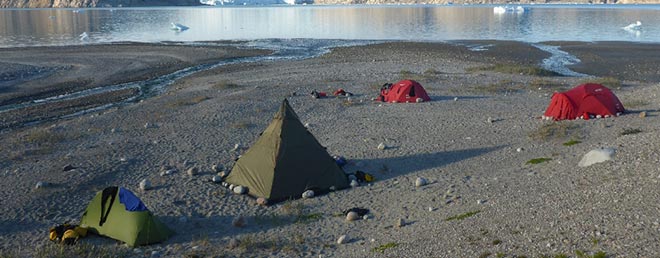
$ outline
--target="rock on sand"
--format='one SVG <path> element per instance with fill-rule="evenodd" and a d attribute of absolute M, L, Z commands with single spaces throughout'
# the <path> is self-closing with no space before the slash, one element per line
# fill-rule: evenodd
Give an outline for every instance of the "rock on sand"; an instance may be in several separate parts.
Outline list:
<path fill-rule="evenodd" d="M 611 148 L 605 148 L 601 149 L 595 149 L 590 151 L 586 154 L 583 157 L 578 164 L 579 167 L 585 167 L 598 163 L 604 162 L 612 159 L 615 153 L 615 149 Z"/>

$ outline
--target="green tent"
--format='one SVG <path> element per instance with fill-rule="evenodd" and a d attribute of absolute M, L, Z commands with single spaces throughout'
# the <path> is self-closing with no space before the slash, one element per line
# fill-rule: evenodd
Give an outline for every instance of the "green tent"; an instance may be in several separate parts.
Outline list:
<path fill-rule="evenodd" d="M 341 189 L 349 187 L 346 175 L 324 148 L 308 130 L 304 127 L 286 99 L 285 99 L 273 120 L 250 149 L 246 151 L 235 164 L 224 182 L 231 184 L 244 186 L 248 187 L 248 194 L 255 197 L 263 197 L 272 201 L 279 201 L 291 198 L 300 198 L 302 193 L 307 190 L 313 190 L 317 193 L 327 192 L 330 188 Z"/>
<path fill-rule="evenodd" d="M 101 191 L 99 191 L 89 204 L 86 209 L 82 217 L 80 224 L 88 227 L 89 232 L 109 237 L 124 242 L 130 247 L 160 242 L 165 240 L 175 233 L 168 228 L 154 216 L 150 212 L 137 196 L 128 190 L 121 187 L 109 187 Z"/>

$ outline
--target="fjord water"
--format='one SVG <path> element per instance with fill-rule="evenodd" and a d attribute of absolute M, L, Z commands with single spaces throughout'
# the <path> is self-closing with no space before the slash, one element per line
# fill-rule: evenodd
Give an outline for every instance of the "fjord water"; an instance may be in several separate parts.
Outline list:
<path fill-rule="evenodd" d="M 554 40 L 660 42 L 660 5 L 527 5 L 524 12 L 493 13 L 493 5 L 465 6 L 408 5 L 404 6 L 320 6 L 309 5 L 305 6 L 256 6 L 212 7 L 66 9 L 10 9 L 0 10 L 0 47 L 47 45 L 68 45 L 128 41 L 140 42 L 242 40 L 308 38 L 314 39 L 438 41 L 488 39 L 537 42 Z M 624 30 L 623 27 L 637 21 L 643 22 L 640 30 Z M 171 22 L 182 24 L 190 28 L 184 31 L 171 30 Z M 81 39 L 81 33 L 87 34 L 86 38 Z"/>

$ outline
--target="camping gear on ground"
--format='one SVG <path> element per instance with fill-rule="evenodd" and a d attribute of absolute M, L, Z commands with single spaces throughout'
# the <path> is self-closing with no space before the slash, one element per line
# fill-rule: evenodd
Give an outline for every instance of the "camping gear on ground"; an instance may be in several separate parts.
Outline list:
<path fill-rule="evenodd" d="M 395 102 L 400 103 L 417 102 L 430 101 L 430 98 L 425 90 L 422 85 L 417 82 L 413 80 L 403 80 L 393 84 L 385 84 L 381 89 L 380 94 L 377 100 L 384 102 Z"/>
<path fill-rule="evenodd" d="M 52 241 L 58 241 L 63 244 L 67 245 L 71 245 L 75 244 L 80 237 L 85 237 L 87 233 L 87 228 L 82 227 L 77 225 L 73 225 L 66 223 L 61 225 L 56 226 L 49 229 L 49 239 Z"/>
<path fill-rule="evenodd" d="M 314 90 L 309 94 L 312 96 L 312 97 L 317 99 L 319 98 L 323 98 L 327 96 L 328 95 L 324 92 L 318 92 Z"/>
<path fill-rule="evenodd" d="M 349 92 L 347 92 L 342 88 L 340 88 L 334 92 L 333 95 L 336 96 L 352 96 L 353 94 Z"/>
<path fill-rule="evenodd" d="M 547 109 L 543 115 L 548 119 L 559 120 L 583 118 L 589 120 L 590 116 L 601 117 L 617 116 L 625 111 L 623 105 L 615 95 L 606 87 L 600 84 L 591 83 L 587 83 L 578 86 L 568 91 L 554 93 Z"/>
<path fill-rule="evenodd" d="M 339 167 L 342 167 L 347 164 L 347 160 L 342 156 L 335 155 L 334 157 L 333 155 L 333 158 L 336 162 Z"/>
<path fill-rule="evenodd" d="M 359 170 L 357 171 L 356 171 L 354 175 L 356 176 L 358 182 L 362 183 L 363 182 L 373 182 L 375 179 L 376 178 L 372 175 Z"/>
<path fill-rule="evenodd" d="M 346 175 L 324 148 L 300 121 L 286 99 L 285 99 L 272 121 L 257 140 L 237 161 L 229 174 L 225 179 L 228 184 L 239 185 L 247 187 L 249 196 L 266 198 L 270 201 L 280 201 L 292 198 L 300 198 L 301 194 L 307 190 L 313 189 L 317 194 L 327 192 L 331 189 L 341 189 L 349 187 Z"/>
<path fill-rule="evenodd" d="M 141 200 L 130 191 L 122 187 L 109 187 L 99 191 L 86 208 L 81 220 L 81 225 L 88 227 L 89 232 L 108 237 L 125 242 L 128 246 L 132 246 L 144 245 L 164 241 L 175 233 L 156 218 L 147 208 Z"/>

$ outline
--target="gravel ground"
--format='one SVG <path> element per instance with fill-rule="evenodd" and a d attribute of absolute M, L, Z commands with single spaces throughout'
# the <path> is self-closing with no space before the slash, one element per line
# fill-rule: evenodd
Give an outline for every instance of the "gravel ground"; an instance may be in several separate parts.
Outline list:
<path fill-rule="evenodd" d="M 620 117 L 556 123 L 540 120 L 554 89 L 571 88 L 586 79 L 562 76 L 545 77 L 484 71 L 466 72 L 470 68 L 500 63 L 537 64 L 548 55 L 524 43 L 492 41 L 455 44 L 402 42 L 333 49 L 332 53 L 313 59 L 229 65 L 178 80 L 165 94 L 136 103 L 79 116 L 0 132 L 1 254 L 19 256 L 56 255 L 60 250 L 47 240 L 48 227 L 68 221 L 77 221 L 95 192 L 113 184 L 134 190 L 152 212 L 178 233 L 170 239 L 159 244 L 130 249 L 107 238 L 90 237 L 81 240 L 82 253 L 91 257 L 107 255 L 179 257 L 189 255 L 225 257 L 450 257 L 534 257 L 603 252 L 612 257 L 659 257 L 660 224 L 657 201 L 659 194 L 658 81 L 625 78 L 621 86 L 613 89 L 630 112 Z M 226 189 L 209 181 L 213 163 L 230 168 L 234 159 L 246 150 L 266 127 L 286 96 L 303 123 L 330 152 L 348 158 L 347 172 L 361 170 L 376 175 L 374 183 L 313 198 L 289 201 L 268 206 L 257 206 L 252 198 L 231 194 Z M 429 103 L 391 104 L 371 101 L 383 83 L 396 81 L 404 77 L 419 80 L 433 99 Z M 599 147 L 613 147 L 617 152 L 614 160 L 581 169 L 576 165 L 585 153 Z M 355 94 L 350 98 L 313 99 L 307 94 L 313 90 L 330 92 L 340 87 Z M 346 222 L 340 212 L 351 207 L 362 207 L 371 210 L 368 220 Z M 157 187 L 152 191 L 140 191 L 137 184 L 147 178 Z M 465 44 L 493 44 L 485 51 L 468 51 Z M 160 176 L 164 165 L 176 166 L 180 172 L 169 176 Z M 238 228 L 230 223 L 238 216 L 245 216 L 248 225 Z M 629 61 L 660 64 L 660 59 L 637 57 Z M 203 173 L 192 177 L 183 172 L 194 165 Z M 413 185 L 418 176 L 432 182 L 420 188 Z M 551 158 L 548 162 L 532 165 L 526 162 L 536 158 Z M 38 180 L 52 183 L 48 188 L 34 189 Z M 568 129 L 566 133 L 546 133 L 546 128 Z M 342 235 L 348 235 L 348 243 L 339 245 L 335 241 Z M 582 45 L 563 42 L 566 52 Z M 602 54 L 601 62 L 617 62 L 615 58 Z M 232 239 L 240 241 L 239 247 L 227 248 Z M 589 53 L 588 47 L 579 48 L 580 58 Z M 572 146 L 562 145 L 571 139 L 582 142 Z M 606 43 L 612 47 L 629 46 L 622 43 Z M 596 70 L 598 76 L 618 76 Z M 62 171 L 65 165 L 73 165 L 77 169 Z M 388 146 L 384 151 L 376 148 L 381 142 Z M 117 52 L 134 50 L 123 45 Z M 621 134 L 636 128 L 637 134 Z M 635 47 L 623 48 L 637 54 Z"/>

